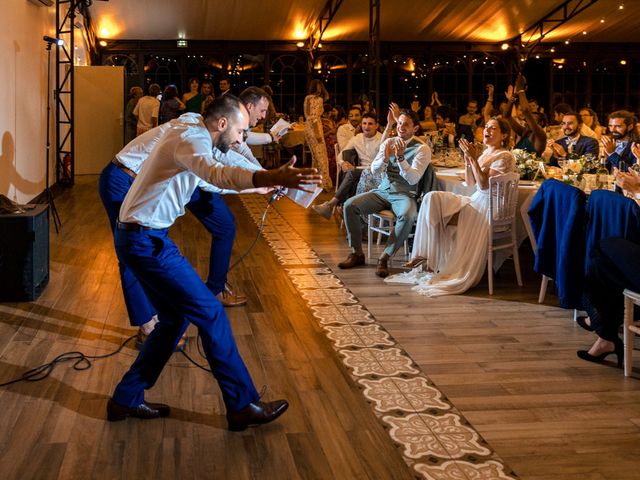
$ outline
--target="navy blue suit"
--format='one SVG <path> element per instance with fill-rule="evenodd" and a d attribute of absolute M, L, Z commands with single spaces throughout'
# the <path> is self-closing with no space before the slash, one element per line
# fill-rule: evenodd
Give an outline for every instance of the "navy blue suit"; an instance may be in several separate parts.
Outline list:
<path fill-rule="evenodd" d="M 632 141 L 629 141 L 621 153 L 614 152 L 607 157 L 608 164 L 610 169 L 614 167 L 622 171 L 627 171 L 629 166 L 635 164 L 636 160 L 635 156 L 631 153 L 631 147 Z"/>
<path fill-rule="evenodd" d="M 224 289 L 235 235 L 235 221 L 233 215 L 220 195 L 202 190 L 197 188 L 186 207 L 191 211 L 212 235 L 207 286 L 216 295 Z M 129 189 L 135 179 L 109 161 L 100 176 L 99 183 L 99 193 L 109 219 L 111 229 L 114 234 L 120 208 Z M 123 293 L 131 325 L 140 326 L 149 321 L 157 312 L 147 297 L 139 282 L 128 267 L 118 257 Z"/>
<path fill-rule="evenodd" d="M 577 142 L 573 147 L 572 155 L 582 156 L 588 154 L 592 154 L 596 160 L 599 154 L 599 149 L 598 142 L 593 138 L 580 135 Z M 555 141 L 555 143 L 562 146 L 568 154 L 568 136 Z M 558 166 L 558 157 L 552 156 L 549 163 L 554 166 Z"/>

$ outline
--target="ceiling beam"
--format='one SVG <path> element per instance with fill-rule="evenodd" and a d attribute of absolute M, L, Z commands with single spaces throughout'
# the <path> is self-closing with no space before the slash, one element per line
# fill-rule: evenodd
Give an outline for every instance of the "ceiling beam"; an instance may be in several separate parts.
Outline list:
<path fill-rule="evenodd" d="M 565 0 L 564 2 L 511 40 L 510 43 L 515 44 L 523 49 L 529 55 L 546 36 L 557 28 L 564 24 L 589 7 L 596 3 L 599 0 Z"/>
<path fill-rule="evenodd" d="M 311 58 L 313 58 L 321 42 L 323 35 L 343 2 L 343 0 L 328 0 L 316 20 L 312 26 L 311 32 L 307 40 L 307 47 Z"/>

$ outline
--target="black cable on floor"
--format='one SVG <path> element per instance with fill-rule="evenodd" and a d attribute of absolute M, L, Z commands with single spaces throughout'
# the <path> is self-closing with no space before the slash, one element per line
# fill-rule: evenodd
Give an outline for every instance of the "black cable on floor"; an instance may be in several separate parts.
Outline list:
<path fill-rule="evenodd" d="M 77 351 L 66 352 L 59 355 L 50 362 L 31 369 L 25 372 L 19 377 L 13 380 L 0 384 L 0 388 L 6 386 L 24 381 L 36 382 L 47 378 L 58 364 L 70 361 L 75 361 L 71 367 L 75 370 L 80 371 L 89 369 L 92 365 L 91 360 L 98 360 L 110 357 L 116 355 L 124 348 L 127 343 L 137 337 L 135 335 L 128 338 L 114 351 L 110 353 L 102 355 L 89 356 Z"/>
<path fill-rule="evenodd" d="M 107 358 L 118 354 L 124 347 L 127 343 L 137 337 L 135 335 L 128 338 L 113 352 L 103 355 L 89 356 L 77 351 L 66 352 L 59 355 L 50 362 L 31 369 L 23 373 L 20 377 L 4 383 L 0 383 L 0 387 L 6 386 L 24 381 L 35 382 L 47 378 L 58 364 L 70 361 L 75 361 L 72 366 L 73 370 L 82 371 L 91 368 L 92 364 L 91 360 L 97 360 Z M 250 246 L 240 258 L 229 267 L 229 271 L 238 265 L 252 250 L 255 246 L 262 232 L 267 214 L 270 207 L 280 194 L 277 192 L 272 196 L 265 209 L 255 238 Z M 211 373 L 210 369 L 198 363 L 194 360 L 183 350 L 180 352 L 195 366 L 207 372 Z M 197 339 L 197 347 L 200 354 L 204 358 L 206 358 L 200 344 L 200 338 L 198 334 Z"/>

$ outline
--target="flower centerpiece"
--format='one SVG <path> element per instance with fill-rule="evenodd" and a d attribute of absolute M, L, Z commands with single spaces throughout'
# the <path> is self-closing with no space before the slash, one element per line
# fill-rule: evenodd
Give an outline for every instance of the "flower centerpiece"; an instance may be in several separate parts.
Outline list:
<path fill-rule="evenodd" d="M 513 149 L 511 153 L 513 154 L 515 160 L 517 172 L 520 174 L 520 178 L 526 180 L 533 180 L 541 169 L 541 162 L 544 162 L 536 154 L 522 149 Z"/>

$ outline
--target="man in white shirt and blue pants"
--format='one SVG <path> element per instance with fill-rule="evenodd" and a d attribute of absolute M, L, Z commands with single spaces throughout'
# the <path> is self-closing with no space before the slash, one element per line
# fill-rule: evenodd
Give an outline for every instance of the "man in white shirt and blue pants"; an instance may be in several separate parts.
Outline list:
<path fill-rule="evenodd" d="M 302 184 L 319 184 L 322 178 L 312 169 L 295 169 L 291 162 L 279 169 L 251 171 L 237 167 L 225 166 L 213 160 L 212 151 L 214 146 L 223 152 L 240 143 L 248 124 L 248 112 L 235 96 L 227 95 L 215 99 L 205 114 L 205 126 L 173 126 L 155 146 L 130 189 L 121 208 L 115 232 L 115 242 L 119 257 L 133 272 L 158 312 L 159 321 L 130 368 L 117 386 L 107 406 L 108 420 L 115 421 L 131 416 L 146 419 L 168 416 L 171 410 L 165 405 L 144 402 L 144 390 L 153 386 L 187 325 L 191 321 L 198 329 L 206 357 L 223 394 L 229 429 L 235 431 L 242 430 L 249 426 L 273 421 L 287 409 L 288 403 L 284 400 L 262 403 L 238 351 L 224 308 L 194 270 L 168 236 L 168 229 L 183 212 L 185 207 L 201 180 L 221 188 L 240 190 L 270 186 L 298 187 Z"/>

